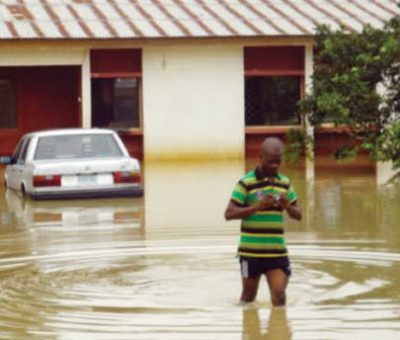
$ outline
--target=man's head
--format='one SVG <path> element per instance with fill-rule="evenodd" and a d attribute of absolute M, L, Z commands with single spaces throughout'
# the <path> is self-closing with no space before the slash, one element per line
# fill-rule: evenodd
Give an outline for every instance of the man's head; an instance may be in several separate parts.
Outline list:
<path fill-rule="evenodd" d="M 273 137 L 269 137 L 264 140 L 261 147 L 260 164 L 263 174 L 267 176 L 272 176 L 276 175 L 278 171 L 282 161 L 283 148 L 283 144 L 280 139 Z"/>

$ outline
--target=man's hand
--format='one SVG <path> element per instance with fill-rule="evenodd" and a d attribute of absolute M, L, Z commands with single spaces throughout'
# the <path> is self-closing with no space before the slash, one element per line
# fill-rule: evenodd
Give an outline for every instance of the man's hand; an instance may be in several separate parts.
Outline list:
<path fill-rule="evenodd" d="M 281 194 L 279 198 L 279 206 L 286 210 L 290 217 L 297 220 L 301 220 L 302 219 L 302 215 L 301 210 L 297 204 L 291 204 L 286 194 Z"/>
<path fill-rule="evenodd" d="M 274 195 L 270 194 L 266 195 L 261 196 L 263 197 L 259 197 L 259 201 L 256 204 L 256 209 L 257 211 L 262 210 L 264 210 L 275 205 L 276 204 L 276 200 Z"/>
<path fill-rule="evenodd" d="M 256 203 L 257 210 L 264 210 L 271 207 L 279 207 L 285 209 L 286 209 L 290 206 L 290 202 L 288 198 L 285 194 L 281 193 L 283 194 L 278 195 L 274 195 L 270 194 L 261 196 L 261 198 L 259 195 L 259 200 L 257 204 Z"/>
<path fill-rule="evenodd" d="M 278 199 L 278 202 L 279 206 L 283 208 L 283 209 L 287 209 L 289 207 L 290 203 L 289 199 L 288 199 L 287 195 L 286 195 L 282 193 L 282 195 L 281 193 Z"/>

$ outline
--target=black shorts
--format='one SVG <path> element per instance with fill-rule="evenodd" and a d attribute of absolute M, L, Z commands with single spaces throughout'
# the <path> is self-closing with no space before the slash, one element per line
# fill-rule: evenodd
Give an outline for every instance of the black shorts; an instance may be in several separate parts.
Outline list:
<path fill-rule="evenodd" d="M 280 269 L 289 277 L 291 274 L 290 262 L 288 257 L 276 258 L 256 258 L 240 257 L 241 274 L 243 278 L 252 278 L 257 277 L 263 274 L 266 274 L 269 270 L 276 269 Z"/>

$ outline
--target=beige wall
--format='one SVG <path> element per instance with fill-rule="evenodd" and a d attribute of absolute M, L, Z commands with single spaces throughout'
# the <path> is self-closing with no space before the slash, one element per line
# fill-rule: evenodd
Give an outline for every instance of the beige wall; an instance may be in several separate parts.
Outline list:
<path fill-rule="evenodd" d="M 60 65 L 76 65 L 82 64 L 87 50 L 80 48 L 63 49 L 59 47 L 48 48 L 28 47 L 21 46 L 23 47 L 5 48 L 0 48 L 0 66 L 37 66 Z"/>
<path fill-rule="evenodd" d="M 143 48 L 143 102 L 144 152 L 146 160 L 157 159 L 169 159 L 224 158 L 239 159 L 243 157 L 244 151 L 244 87 L 243 64 L 243 50 L 241 46 L 206 46 L 147 46 Z"/>

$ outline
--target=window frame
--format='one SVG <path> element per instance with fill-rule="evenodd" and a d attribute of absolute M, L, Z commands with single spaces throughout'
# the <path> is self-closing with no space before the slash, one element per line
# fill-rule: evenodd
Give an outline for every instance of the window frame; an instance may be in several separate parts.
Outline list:
<path fill-rule="evenodd" d="M 126 129 L 122 129 L 117 127 L 103 127 L 108 128 L 122 134 L 139 135 L 143 135 L 143 113 L 142 106 L 143 108 L 142 87 L 142 80 L 141 73 L 137 72 L 123 72 L 103 73 L 99 72 L 91 75 L 91 89 L 92 87 L 92 80 L 99 79 L 114 79 L 120 78 L 122 79 L 135 78 L 137 81 L 138 94 L 137 92 L 138 100 L 138 113 L 139 127 L 131 127 Z M 93 114 L 93 106 L 92 108 L 92 116 Z"/>

